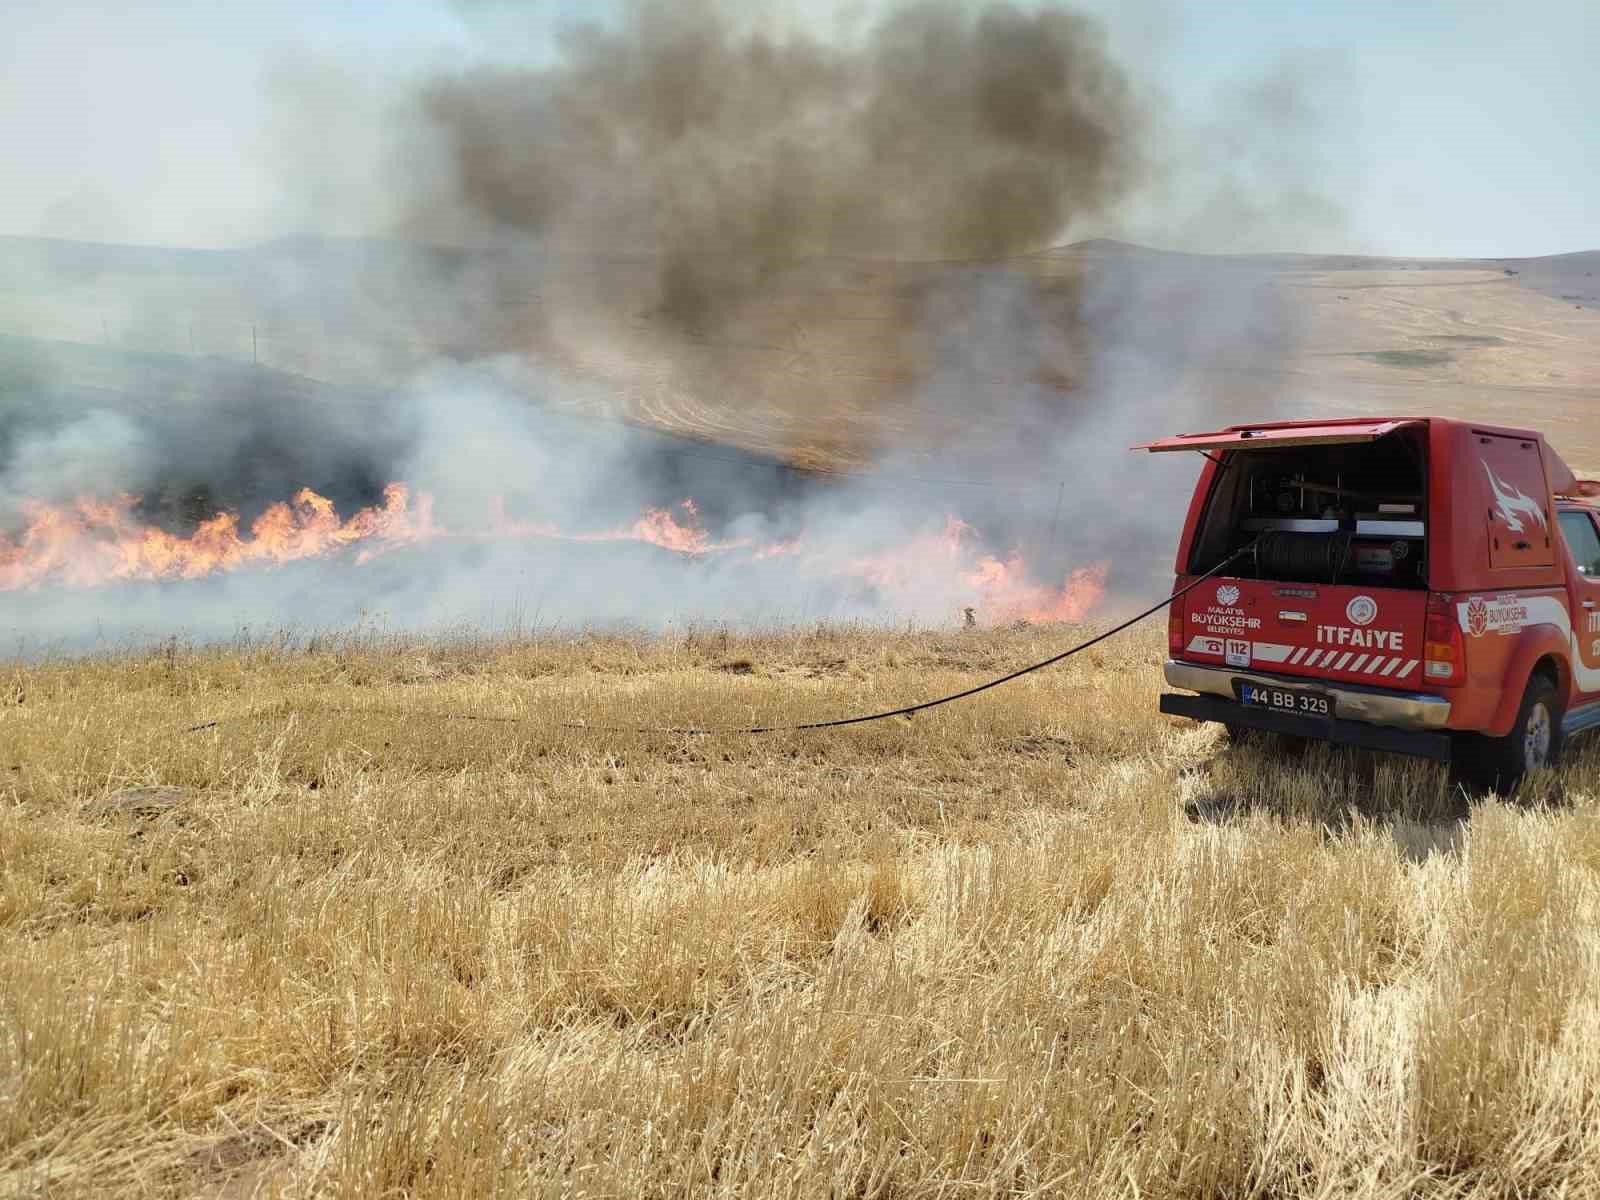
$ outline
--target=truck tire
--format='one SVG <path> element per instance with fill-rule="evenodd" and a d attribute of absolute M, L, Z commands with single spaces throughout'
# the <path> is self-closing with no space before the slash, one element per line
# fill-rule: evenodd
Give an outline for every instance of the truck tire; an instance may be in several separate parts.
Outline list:
<path fill-rule="evenodd" d="M 1545 674 L 1535 674 L 1529 682 L 1513 726 L 1506 736 L 1497 738 L 1478 735 L 1463 736 L 1456 744 L 1452 765 L 1454 778 L 1473 790 L 1510 795 L 1529 771 L 1555 766 L 1562 747 L 1561 725 L 1562 711 L 1555 684 Z"/>

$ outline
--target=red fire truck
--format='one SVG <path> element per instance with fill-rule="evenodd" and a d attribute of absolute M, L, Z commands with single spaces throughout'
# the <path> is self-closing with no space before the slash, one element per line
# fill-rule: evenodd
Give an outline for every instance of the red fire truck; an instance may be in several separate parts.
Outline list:
<path fill-rule="evenodd" d="M 1526 771 L 1554 763 L 1566 738 L 1600 723 L 1600 484 L 1579 480 L 1539 433 L 1454 420 L 1398 417 L 1238 425 L 1217 432 L 1176 436 L 1138 447 L 1154 451 L 1198 451 L 1207 458 L 1189 508 L 1176 566 L 1180 588 L 1237 553 L 1232 563 L 1171 606 L 1166 680 L 1176 691 L 1161 696 L 1161 711 L 1225 724 L 1234 735 L 1263 730 L 1445 760 L 1473 785 L 1510 790 Z"/>

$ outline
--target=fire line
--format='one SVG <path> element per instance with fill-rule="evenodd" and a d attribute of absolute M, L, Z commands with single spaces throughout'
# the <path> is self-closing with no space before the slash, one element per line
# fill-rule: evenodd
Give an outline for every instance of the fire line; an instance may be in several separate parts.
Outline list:
<path fill-rule="evenodd" d="M 975 528 L 951 515 L 941 527 L 872 553 L 851 552 L 823 537 L 804 533 L 782 541 L 719 540 L 705 528 L 692 498 L 670 508 L 651 508 L 622 528 L 569 532 L 552 523 L 513 518 L 500 501 L 492 504 L 481 529 L 449 529 L 435 517 L 433 497 L 396 482 L 385 486 L 382 502 L 342 518 L 330 500 L 307 488 L 269 507 L 245 529 L 236 513 L 223 512 L 204 520 L 186 536 L 141 521 L 135 496 L 84 497 L 60 506 L 32 500 L 20 504 L 24 527 L 15 534 L 0 533 L 0 592 L 48 587 L 95 588 L 129 582 L 194 580 L 244 569 L 269 569 L 300 561 L 346 556 L 357 565 L 394 550 L 438 542 L 555 541 L 592 544 L 633 542 L 652 545 L 690 560 L 714 557 L 747 565 L 784 559 L 799 573 L 853 583 L 912 606 L 929 594 L 952 597 L 977 607 L 987 621 L 1074 622 L 1086 617 L 1104 597 L 1108 567 L 1104 562 L 1079 566 L 1056 586 L 1035 579 L 1020 552 L 999 556 L 984 551 Z"/>

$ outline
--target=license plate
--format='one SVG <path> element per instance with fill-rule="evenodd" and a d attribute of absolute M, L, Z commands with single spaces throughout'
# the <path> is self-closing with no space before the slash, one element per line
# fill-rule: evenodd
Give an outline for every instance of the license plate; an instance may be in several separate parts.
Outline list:
<path fill-rule="evenodd" d="M 1253 684 L 1241 684 L 1240 689 L 1240 700 L 1243 705 L 1310 716 L 1327 717 L 1331 711 L 1328 697 L 1318 693 L 1300 690 Z"/>

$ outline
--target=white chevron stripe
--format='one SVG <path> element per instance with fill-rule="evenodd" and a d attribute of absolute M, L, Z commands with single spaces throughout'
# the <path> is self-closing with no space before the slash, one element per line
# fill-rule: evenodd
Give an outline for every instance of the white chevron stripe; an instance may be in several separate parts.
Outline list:
<path fill-rule="evenodd" d="M 1289 657 L 1292 647 L 1285 644 L 1258 642 L 1253 644 L 1253 657 L 1255 661 L 1270 663 L 1282 663 Z"/>
<path fill-rule="evenodd" d="M 1345 669 L 1345 665 L 1353 656 L 1354 652 L 1345 652 L 1333 666 L 1331 669 L 1337 671 L 1341 671 Z"/>
<path fill-rule="evenodd" d="M 1392 658 L 1380 674 L 1386 678 L 1400 665 L 1401 660 L 1397 658 Z"/>
<path fill-rule="evenodd" d="M 1320 650 L 1312 650 L 1309 655 L 1305 660 L 1303 665 L 1308 668 L 1314 667 L 1322 656 L 1324 652 Z"/>
<path fill-rule="evenodd" d="M 1350 664 L 1349 669 L 1350 673 L 1356 673 L 1360 672 L 1364 664 L 1370 656 L 1366 654 L 1363 654 Z"/>
<path fill-rule="evenodd" d="M 1299 647 L 1289 660 L 1291 665 L 1298 664 L 1307 653 L 1307 647 Z"/>
<path fill-rule="evenodd" d="M 1419 664 L 1419 660 L 1409 660 L 1406 664 L 1395 676 L 1396 680 L 1404 678 L 1417 668 Z"/>
<path fill-rule="evenodd" d="M 1374 656 L 1366 667 L 1364 673 L 1369 674 L 1375 673 L 1386 660 L 1386 656 L 1380 654 Z"/>

